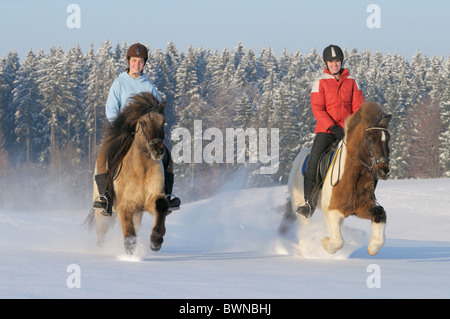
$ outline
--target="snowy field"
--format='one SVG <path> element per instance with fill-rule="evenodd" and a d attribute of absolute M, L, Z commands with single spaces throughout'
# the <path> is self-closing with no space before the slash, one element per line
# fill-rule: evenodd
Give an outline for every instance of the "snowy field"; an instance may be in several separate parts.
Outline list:
<path fill-rule="evenodd" d="M 170 215 L 167 220 L 167 231 L 162 249 L 153 253 L 149 248 L 152 217 L 146 213 L 139 235 L 139 247 L 137 255 L 131 258 L 124 254 L 121 230 L 118 224 L 108 233 L 107 242 L 103 248 L 96 247 L 96 234 L 80 227 L 90 207 L 84 211 L 0 212 L 0 298 L 57 299 L 99 298 L 206 299 L 236 299 L 371 298 L 431 298 L 450 298 L 450 179 L 432 179 L 428 180 L 401 180 L 379 181 L 376 197 L 387 212 L 386 245 L 373 258 L 365 252 L 369 234 L 369 221 L 348 217 L 343 224 L 344 248 L 334 255 L 328 255 L 319 244 L 326 233 L 322 212 L 317 211 L 309 228 L 298 234 L 296 226 L 283 238 L 276 233 L 282 216 L 273 209 L 284 204 L 287 196 L 287 186 L 267 188 L 225 191 L 210 199 L 183 205 L 181 210 Z M 303 238 L 301 257 L 298 244 L 298 236 Z"/>

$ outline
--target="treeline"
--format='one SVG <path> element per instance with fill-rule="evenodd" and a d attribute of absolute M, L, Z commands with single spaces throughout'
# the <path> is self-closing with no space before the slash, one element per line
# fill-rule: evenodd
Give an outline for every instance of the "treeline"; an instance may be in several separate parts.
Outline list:
<path fill-rule="evenodd" d="M 259 174 L 262 163 L 239 162 L 227 163 L 176 163 L 176 191 L 185 193 L 193 198 L 208 196 L 228 179 L 233 171 L 244 171 L 246 175 L 243 185 L 254 187 L 286 182 L 293 160 L 300 149 L 311 145 L 315 121 L 310 108 L 310 91 L 313 80 L 323 72 L 324 65 L 320 51 L 313 49 L 308 53 L 285 51 L 278 57 L 269 46 L 257 53 L 239 43 L 235 48 L 218 51 L 189 47 L 186 52 L 179 51 L 172 42 L 164 49 L 150 47 L 150 56 L 144 71 L 167 102 L 167 143 L 170 147 L 177 142 L 170 139 L 172 130 L 180 126 L 193 132 L 194 120 L 201 120 L 203 129 L 218 128 L 225 134 L 226 128 L 279 128 L 279 168 L 275 174 Z M 105 122 L 104 106 L 111 85 L 116 76 L 126 68 L 127 43 L 112 45 L 107 40 L 95 51 L 92 45 L 86 53 L 76 45 L 65 52 L 59 47 L 53 47 L 47 52 L 30 50 L 21 62 L 15 51 L 0 59 L 0 173 L 2 188 L 8 193 L 12 180 L 21 172 L 27 172 L 28 179 L 38 175 L 54 184 L 53 176 L 58 178 L 65 193 L 85 191 L 90 182 L 98 149 L 103 137 Z M 448 57 L 429 57 L 417 51 L 410 61 L 401 55 L 345 49 L 345 66 L 358 81 L 366 99 L 380 102 L 393 116 L 391 131 L 391 161 L 393 178 L 429 178 L 450 176 L 450 61 Z M 22 181 L 14 192 L 32 186 Z"/>

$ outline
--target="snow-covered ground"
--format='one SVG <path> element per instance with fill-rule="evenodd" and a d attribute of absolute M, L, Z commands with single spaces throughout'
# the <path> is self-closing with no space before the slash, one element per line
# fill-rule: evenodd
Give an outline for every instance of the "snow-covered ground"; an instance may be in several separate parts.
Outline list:
<path fill-rule="evenodd" d="M 294 229 L 283 238 L 276 233 L 282 217 L 274 208 L 284 204 L 287 196 L 287 186 L 226 191 L 210 199 L 183 205 L 181 210 L 170 215 L 167 220 L 167 231 L 162 249 L 158 252 L 151 252 L 149 245 L 152 217 L 146 213 L 139 235 L 139 252 L 132 258 L 125 256 L 120 226 L 116 225 L 109 233 L 104 247 L 97 248 L 95 232 L 89 232 L 80 226 L 89 211 L 63 211 L 22 212 L 0 211 L 0 298 L 113 298 L 228 299 L 357 298 L 450 298 L 450 179 L 432 179 L 428 180 L 401 180 L 379 181 L 376 197 L 387 212 L 386 244 L 375 257 L 366 253 L 370 225 L 369 221 L 350 217 L 343 222 L 344 248 L 334 255 L 328 255 L 319 244 L 326 231 L 322 213 L 317 210 L 309 228 L 300 233 Z M 303 237 L 302 257 L 299 253 L 298 236 Z"/>

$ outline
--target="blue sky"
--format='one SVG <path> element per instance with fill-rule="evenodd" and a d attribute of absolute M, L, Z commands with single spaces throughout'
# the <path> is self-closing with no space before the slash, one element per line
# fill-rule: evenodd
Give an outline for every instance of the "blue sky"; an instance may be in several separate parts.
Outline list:
<path fill-rule="evenodd" d="M 70 0 L 1 0 L 0 8 L 0 57 L 16 49 L 22 59 L 31 48 L 36 52 L 41 48 L 47 52 L 52 45 L 61 46 L 65 50 L 78 44 L 85 53 L 92 43 L 96 50 L 104 40 L 110 40 L 113 45 L 126 41 L 130 44 L 136 41 L 150 43 L 151 49 L 166 48 L 168 42 L 173 41 L 178 49 L 185 51 L 190 45 L 221 51 L 225 48 L 232 49 L 241 41 L 247 50 L 252 47 L 257 53 L 263 48 L 272 47 L 278 55 L 285 49 L 291 52 L 309 53 L 314 46 L 320 52 L 330 43 L 337 44 L 344 48 L 399 53 L 409 59 L 418 49 L 424 54 L 449 57 L 450 48 L 449 33 L 450 29 L 450 0 L 323 0 L 319 1 L 283 0 L 270 1 L 260 0 L 163 0 L 159 1 L 146 0 L 86 0 L 82 1 Z M 70 4 L 78 4 L 80 9 L 80 28 L 69 28 L 65 22 L 72 13 L 65 11 Z M 366 12 L 369 4 L 376 4 L 380 10 L 380 28 L 368 28 L 366 20 L 374 11 Z"/>

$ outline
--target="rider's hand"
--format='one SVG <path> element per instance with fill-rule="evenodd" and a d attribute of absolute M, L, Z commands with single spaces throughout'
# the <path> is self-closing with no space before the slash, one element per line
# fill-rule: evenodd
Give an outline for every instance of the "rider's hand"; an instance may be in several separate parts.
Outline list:
<path fill-rule="evenodd" d="M 329 129 L 331 132 L 335 134 L 338 139 L 342 139 L 345 135 L 345 133 L 344 129 L 336 125 L 332 125 Z"/>

